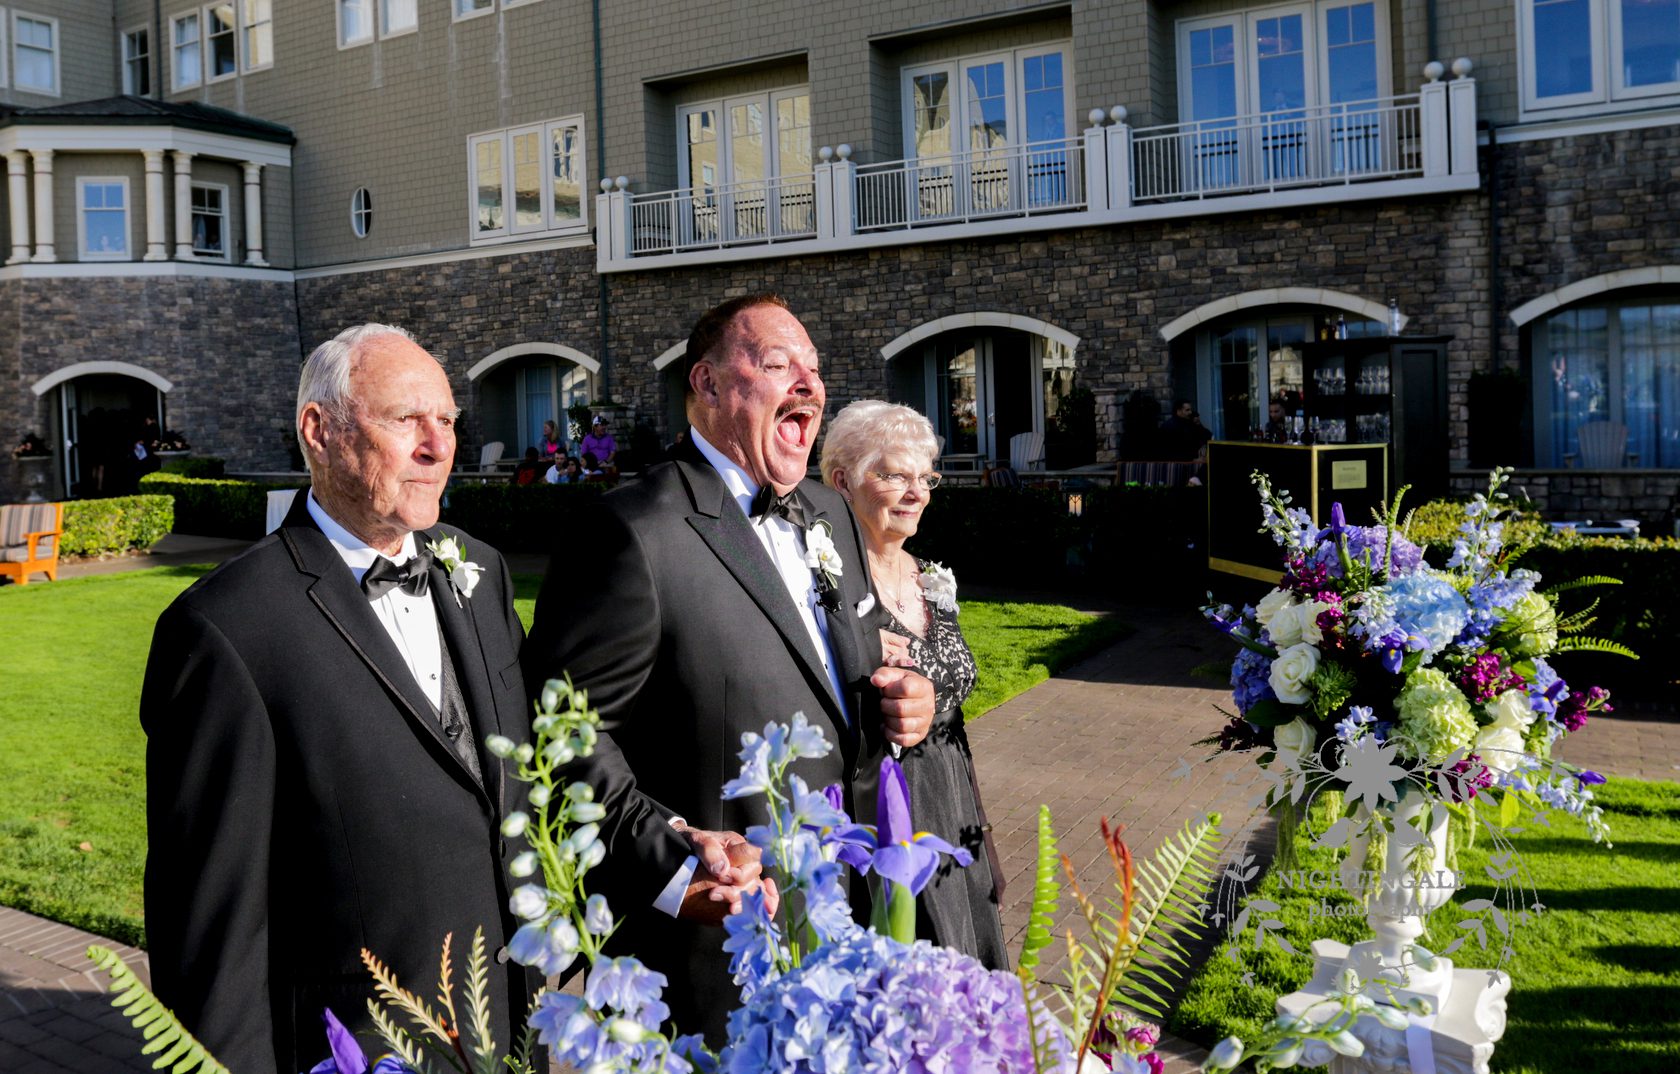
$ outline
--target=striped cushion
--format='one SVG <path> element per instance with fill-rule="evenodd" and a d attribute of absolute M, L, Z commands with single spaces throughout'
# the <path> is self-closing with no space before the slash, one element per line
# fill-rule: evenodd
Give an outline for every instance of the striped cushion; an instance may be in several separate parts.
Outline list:
<path fill-rule="evenodd" d="M 0 507 L 0 547 L 8 551 L 24 548 L 26 534 L 57 529 L 59 504 L 17 504 Z M 39 551 L 42 556 L 50 556 L 56 548 L 57 537 L 42 542 Z M 7 561 L 18 561 L 9 556 Z"/>
<path fill-rule="evenodd" d="M 1149 486 L 1163 486 L 1176 487 L 1186 482 L 1200 464 L 1195 461 L 1163 460 L 1131 460 L 1119 462 L 1117 478 L 1120 484 L 1139 484 Z"/>

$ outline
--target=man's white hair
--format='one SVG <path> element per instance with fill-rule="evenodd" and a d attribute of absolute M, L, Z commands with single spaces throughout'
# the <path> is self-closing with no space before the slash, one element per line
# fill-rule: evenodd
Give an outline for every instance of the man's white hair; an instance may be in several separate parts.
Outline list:
<path fill-rule="evenodd" d="M 314 350 L 302 367 L 296 405 L 295 428 L 306 469 L 311 469 L 308 448 L 302 438 L 301 419 L 305 407 L 312 402 L 320 405 L 329 418 L 339 425 L 347 424 L 351 418 L 350 376 L 361 347 L 379 337 L 394 336 L 412 343 L 416 341 L 411 333 L 401 327 L 378 323 L 367 323 L 346 329 Z"/>

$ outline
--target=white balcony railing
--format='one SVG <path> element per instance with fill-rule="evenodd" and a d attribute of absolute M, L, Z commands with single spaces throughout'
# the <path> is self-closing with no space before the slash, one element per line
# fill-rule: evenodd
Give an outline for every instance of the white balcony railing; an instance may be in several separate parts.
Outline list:
<path fill-rule="evenodd" d="M 1420 94 L 1406 96 L 1133 130 L 1132 195 L 1134 202 L 1203 197 L 1424 175 L 1423 122 Z"/>
<path fill-rule="evenodd" d="M 846 146 L 823 150 L 812 173 L 720 186 L 631 194 L 625 178 L 605 182 L 597 204 L 597 259 L 600 272 L 747 258 L 803 255 L 908 242 L 938 241 L 1069 227 L 1108 226 L 1149 219 L 1474 189 L 1478 185 L 1475 89 L 1468 59 L 1454 63 L 1455 80 L 1442 83 L 1440 64 L 1429 64 L 1429 81 L 1415 94 L 1331 106 L 1138 129 L 1126 125 L 1124 109 L 1091 112 L 1091 127 L 1074 138 L 944 156 L 855 165 Z"/>
<path fill-rule="evenodd" d="M 854 177 L 854 230 L 862 232 L 1080 209 L 1085 205 L 1084 146 L 1080 137 L 1014 146 L 999 146 L 952 155 L 857 165 Z"/>

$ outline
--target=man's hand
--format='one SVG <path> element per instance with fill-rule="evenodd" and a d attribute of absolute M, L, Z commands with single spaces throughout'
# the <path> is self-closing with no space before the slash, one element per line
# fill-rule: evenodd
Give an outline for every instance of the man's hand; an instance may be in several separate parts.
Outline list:
<path fill-rule="evenodd" d="M 878 632 L 880 636 L 883 658 L 883 665 L 887 667 L 914 667 L 909 654 L 909 640 L 902 635 L 883 629 Z"/>
<path fill-rule="evenodd" d="M 904 748 L 913 747 L 922 741 L 930 731 L 935 713 L 935 694 L 932 682 L 917 672 L 902 667 L 882 667 L 875 672 L 869 681 L 882 692 L 881 708 L 885 735 L 888 742 Z"/>
<path fill-rule="evenodd" d="M 680 918 L 710 925 L 720 925 L 725 917 L 740 910 L 742 896 L 755 891 L 765 894 L 767 911 L 774 916 L 779 904 L 779 893 L 772 879 L 763 877 L 759 850 L 737 833 L 700 830 L 681 825 L 676 828 L 687 840 L 700 863 L 686 891 L 678 914 Z"/>

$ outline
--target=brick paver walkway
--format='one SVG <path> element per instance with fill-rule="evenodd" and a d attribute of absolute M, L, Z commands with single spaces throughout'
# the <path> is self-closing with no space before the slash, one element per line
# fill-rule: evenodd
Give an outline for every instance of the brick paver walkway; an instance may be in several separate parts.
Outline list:
<path fill-rule="evenodd" d="M 1187 820 L 1213 810 L 1224 814 L 1225 859 L 1244 854 L 1270 855 L 1270 831 L 1251 807 L 1243 765 L 1234 758 L 1207 759 L 1210 749 L 1192 744 L 1219 727 L 1215 704 L 1229 704 L 1220 684 L 1189 675 L 1194 666 L 1231 656 L 1226 641 L 1204 626 L 1195 613 L 1136 608 L 1116 612 L 1137 629 L 1129 638 L 994 710 L 969 728 L 980 780 L 1009 883 L 1003 916 L 1012 951 L 1017 947 L 1030 898 L 1038 805 L 1049 805 L 1061 843 L 1089 892 L 1106 892 L 1111 875 L 1096 826 L 1102 815 L 1125 825 L 1128 842 L 1138 854 L 1148 853 Z M 137 1036 L 110 1007 L 82 951 L 97 937 L 0 907 L 0 1072 L 7 1074 L 137 1074 L 150 1068 L 139 1060 Z M 1670 713 L 1622 712 L 1596 720 L 1569 744 L 1568 759 L 1611 774 L 1650 779 L 1680 779 L 1680 717 Z M 1164 1040 L 1173 1074 L 1191 1071 L 1202 1054 L 1192 1044 Z M 1040 976 L 1056 981 L 1061 946 Z M 144 953 L 124 948 L 124 957 L 144 972 Z M 1072 922 L 1072 908 L 1064 899 L 1064 925 Z M 1179 768 L 1180 758 L 1191 763 L 1187 775 Z"/>

